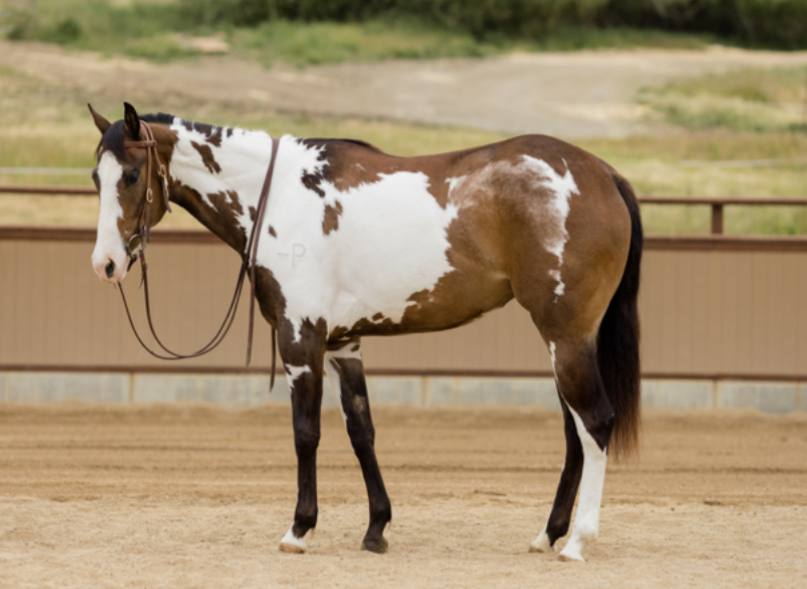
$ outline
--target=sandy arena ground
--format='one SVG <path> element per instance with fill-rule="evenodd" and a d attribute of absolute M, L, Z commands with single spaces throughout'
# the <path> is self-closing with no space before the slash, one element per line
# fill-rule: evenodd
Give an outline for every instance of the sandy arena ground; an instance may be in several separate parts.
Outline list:
<path fill-rule="evenodd" d="M 807 584 L 807 416 L 771 417 L 752 412 L 710 413 L 649 413 L 645 416 L 642 457 L 626 465 L 609 465 L 599 542 L 587 549 L 588 563 L 560 563 L 554 555 L 528 554 L 527 548 L 548 514 L 563 457 L 560 415 L 535 410 L 483 409 L 426 410 L 377 407 L 378 453 L 394 505 L 389 554 L 380 556 L 358 550 L 366 526 L 367 508 L 363 483 L 337 410 L 325 411 L 319 457 L 320 520 L 308 555 L 279 554 L 277 547 L 291 520 L 295 495 L 295 465 L 289 409 L 283 405 L 238 411 L 203 405 L 121 407 L 74 404 L 42 406 L 0 405 L 0 587 L 115 587 L 228 587 L 464 587 L 802 587 Z"/>

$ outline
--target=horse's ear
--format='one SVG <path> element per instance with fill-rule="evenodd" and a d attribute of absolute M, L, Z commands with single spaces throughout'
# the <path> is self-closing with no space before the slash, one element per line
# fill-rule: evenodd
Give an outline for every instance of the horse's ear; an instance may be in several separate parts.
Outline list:
<path fill-rule="evenodd" d="M 106 131 L 112 124 L 105 118 L 94 110 L 88 102 L 88 107 L 91 114 L 94 120 L 96 126 L 103 135 Z"/>
<path fill-rule="evenodd" d="M 124 102 L 125 112 L 124 120 L 126 128 L 128 129 L 133 140 L 138 142 L 140 139 L 140 119 L 135 109 L 131 104 Z"/>

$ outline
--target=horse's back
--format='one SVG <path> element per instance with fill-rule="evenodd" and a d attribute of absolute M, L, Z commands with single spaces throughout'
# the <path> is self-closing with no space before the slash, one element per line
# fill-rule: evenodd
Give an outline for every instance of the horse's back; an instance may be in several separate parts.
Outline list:
<path fill-rule="evenodd" d="M 630 236 L 628 214 L 613 181 L 613 170 L 590 153 L 551 137 L 534 135 L 456 152 L 409 158 L 389 156 L 366 144 L 336 140 L 297 140 L 299 168 L 285 170 L 292 192 L 277 199 L 269 212 L 278 237 L 265 243 L 273 272 L 288 295 L 290 311 L 302 317 L 326 308 L 331 333 L 365 335 L 437 330 L 460 325 L 508 301 L 515 294 L 533 313 L 540 307 L 567 308 L 572 300 L 577 310 L 596 293 L 616 286 Z M 600 301 L 590 306 L 598 312 Z"/>

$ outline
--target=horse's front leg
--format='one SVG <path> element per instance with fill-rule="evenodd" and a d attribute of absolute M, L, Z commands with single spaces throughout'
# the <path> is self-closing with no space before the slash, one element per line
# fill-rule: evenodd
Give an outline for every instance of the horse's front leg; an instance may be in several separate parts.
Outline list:
<path fill-rule="evenodd" d="M 322 393 L 323 363 L 326 339 L 326 329 L 322 320 L 315 325 L 306 319 L 298 329 L 289 322 L 281 322 L 278 328 L 279 349 L 286 371 L 291 393 L 295 447 L 298 461 L 298 497 L 292 526 L 281 541 L 280 550 L 284 552 L 301 553 L 306 551 L 305 535 L 316 526 L 318 512 L 316 478 L 316 454 L 320 438 L 320 424 Z"/>
<path fill-rule="evenodd" d="M 362 544 L 363 549 L 378 553 L 385 553 L 389 545 L 383 535 L 384 529 L 391 519 L 391 506 L 376 458 L 374 447 L 375 432 L 371 416 L 359 341 L 355 340 L 328 351 L 325 357 L 325 371 L 333 387 L 339 395 L 346 428 L 356 456 L 360 464 L 368 493 L 370 516 L 369 526 Z"/>

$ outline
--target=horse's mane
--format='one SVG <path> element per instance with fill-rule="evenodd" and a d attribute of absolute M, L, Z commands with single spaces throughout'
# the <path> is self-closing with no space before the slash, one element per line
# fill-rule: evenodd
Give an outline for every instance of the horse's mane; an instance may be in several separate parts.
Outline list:
<path fill-rule="evenodd" d="M 96 149 L 96 156 L 104 150 L 109 150 L 121 161 L 128 161 L 124 145 L 125 137 L 125 124 L 124 120 L 118 120 L 110 125 L 106 132 L 102 136 Z M 169 125 L 174 121 L 175 117 L 169 114 L 159 112 L 155 114 L 147 114 L 139 118 L 148 123 L 164 124 Z"/>
<path fill-rule="evenodd" d="M 353 139 L 335 138 L 306 138 L 301 140 L 305 145 L 314 145 L 322 147 L 335 143 L 349 143 L 366 148 L 378 153 L 383 153 L 379 148 L 365 141 Z"/>

